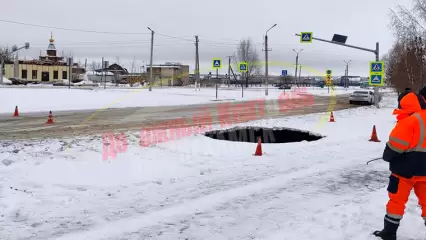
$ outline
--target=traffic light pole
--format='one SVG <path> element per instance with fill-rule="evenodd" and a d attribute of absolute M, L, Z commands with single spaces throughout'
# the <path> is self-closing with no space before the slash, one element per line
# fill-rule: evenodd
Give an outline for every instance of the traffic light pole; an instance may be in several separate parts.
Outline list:
<path fill-rule="evenodd" d="M 374 50 L 366 48 L 350 45 L 344 43 L 336 42 L 318 38 L 312 37 L 313 40 L 316 40 L 329 43 L 343 46 L 360 50 L 374 53 L 375 55 L 375 61 L 379 61 L 379 44 L 380 43 L 376 42 L 376 49 Z M 374 87 L 374 99 L 375 105 L 378 109 L 379 108 L 379 104 L 378 87 Z M 295 35 L 300 37 L 302 35 L 298 34 L 295 34 Z"/>

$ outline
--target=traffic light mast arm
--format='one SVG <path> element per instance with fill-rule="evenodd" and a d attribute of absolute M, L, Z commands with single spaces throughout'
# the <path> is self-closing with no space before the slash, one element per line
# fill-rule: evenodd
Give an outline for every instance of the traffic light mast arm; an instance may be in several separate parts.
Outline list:
<path fill-rule="evenodd" d="M 365 48 L 351 45 L 346 44 L 337 42 L 335 42 L 323 39 L 312 37 L 313 40 L 317 40 L 320 41 L 334 44 L 343 46 L 360 50 L 371 52 L 376 54 L 377 55 L 378 55 L 378 51 L 377 49 L 375 50 Z M 299 34 L 294 34 L 297 36 L 302 36 Z"/>

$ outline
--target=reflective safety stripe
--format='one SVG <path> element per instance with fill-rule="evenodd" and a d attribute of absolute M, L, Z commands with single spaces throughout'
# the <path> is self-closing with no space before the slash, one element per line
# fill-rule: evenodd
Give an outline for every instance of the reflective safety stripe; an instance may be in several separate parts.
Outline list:
<path fill-rule="evenodd" d="M 402 215 L 393 214 L 388 212 L 387 211 L 387 216 L 391 217 L 392 218 L 401 220 L 403 217 Z"/>
<path fill-rule="evenodd" d="M 393 220 L 386 216 L 385 215 L 385 220 L 394 224 L 395 224 L 399 225 L 400 223 L 399 219 L 398 221 Z"/>
<path fill-rule="evenodd" d="M 392 150 L 398 153 L 408 152 L 406 150 L 398 148 L 394 146 L 389 142 L 387 142 L 386 145 Z"/>
<path fill-rule="evenodd" d="M 404 146 L 409 147 L 410 143 L 395 137 L 391 136 L 389 138 L 390 141 L 393 141 L 399 144 Z"/>
<path fill-rule="evenodd" d="M 417 145 L 412 151 L 422 152 L 426 152 L 426 148 L 423 147 L 423 145 L 425 141 L 425 124 L 420 114 L 418 113 L 416 113 L 412 115 L 415 116 L 419 122 L 420 134 L 420 136 L 419 141 Z"/>

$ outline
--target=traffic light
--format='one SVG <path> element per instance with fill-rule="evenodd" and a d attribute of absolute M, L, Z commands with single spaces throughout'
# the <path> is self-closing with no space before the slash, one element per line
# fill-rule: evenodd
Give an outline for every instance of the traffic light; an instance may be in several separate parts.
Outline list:
<path fill-rule="evenodd" d="M 326 77 L 326 83 L 329 87 L 331 84 L 331 77 L 332 76 L 328 75 Z"/>

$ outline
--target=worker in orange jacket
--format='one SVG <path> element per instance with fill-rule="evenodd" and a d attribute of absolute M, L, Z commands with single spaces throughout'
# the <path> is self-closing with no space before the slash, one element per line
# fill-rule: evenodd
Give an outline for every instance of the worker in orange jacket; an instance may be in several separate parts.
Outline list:
<path fill-rule="evenodd" d="M 408 201 L 412 188 L 419 199 L 419 204 L 422 208 L 422 216 L 426 224 L 426 132 L 426 103 L 421 96 L 413 92 L 404 95 L 400 102 L 401 107 L 393 112 L 398 115 L 398 122 L 391 132 L 383 154 L 383 159 L 389 163 L 391 174 L 388 189 L 389 201 L 386 207 L 387 213 L 384 218 L 384 229 L 380 231 L 374 231 L 374 235 L 384 240 L 396 240 L 396 233 L 405 210 L 405 206 Z"/>

